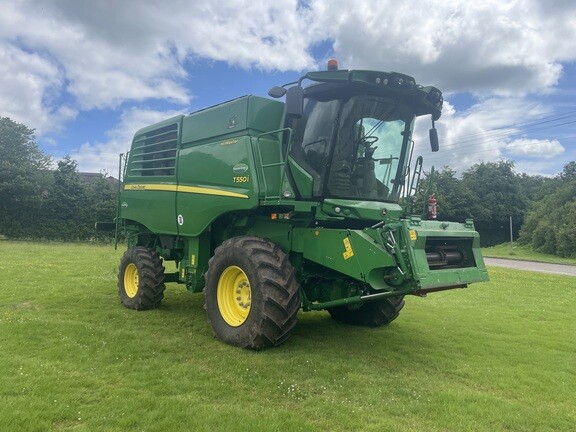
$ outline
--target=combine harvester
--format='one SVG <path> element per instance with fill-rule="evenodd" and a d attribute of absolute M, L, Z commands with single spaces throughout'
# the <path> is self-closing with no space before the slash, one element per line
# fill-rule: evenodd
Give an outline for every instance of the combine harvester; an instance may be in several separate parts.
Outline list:
<path fill-rule="evenodd" d="M 217 338 L 229 344 L 257 350 L 286 342 L 296 325 L 298 311 L 328 310 L 332 318 L 343 323 L 378 327 L 394 321 L 404 305 L 403 297 L 457 288 L 489 279 L 472 220 L 449 222 L 435 220 L 434 197 L 429 200 L 430 212 L 414 211 L 413 200 L 422 170 L 422 157 L 416 158 L 411 171 L 414 119 L 431 115 L 430 143 L 433 151 L 438 151 L 438 138 L 434 123 L 440 116 L 444 97 L 438 88 L 419 86 L 412 77 L 398 73 L 363 70 L 339 70 L 333 60 L 326 71 L 308 72 L 297 81 L 270 90 L 269 95 L 277 100 L 253 96 L 242 97 L 187 115 L 177 116 L 137 131 L 127 157 L 121 157 L 121 185 L 115 234 L 124 233 L 128 247 L 120 261 L 118 287 L 123 306 L 142 311 L 160 306 L 167 281 L 184 284 L 190 292 L 204 291 L 208 320 Z M 174 272 L 164 272 L 168 261 L 176 263 Z"/>

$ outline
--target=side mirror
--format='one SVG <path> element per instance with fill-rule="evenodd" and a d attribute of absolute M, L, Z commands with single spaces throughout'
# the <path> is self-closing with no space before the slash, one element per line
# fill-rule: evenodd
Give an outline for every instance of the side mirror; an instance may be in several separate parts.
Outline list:
<path fill-rule="evenodd" d="M 434 126 L 429 131 L 429 136 L 431 148 L 432 152 L 437 152 L 439 149 L 439 142 L 437 130 Z"/>
<path fill-rule="evenodd" d="M 274 98 L 279 98 L 285 95 L 287 91 L 284 87 L 274 86 L 268 91 L 268 95 Z"/>
<path fill-rule="evenodd" d="M 303 110 L 304 94 L 303 88 L 298 85 L 289 88 L 286 92 L 286 116 L 289 118 L 301 118 L 303 114 Z"/>

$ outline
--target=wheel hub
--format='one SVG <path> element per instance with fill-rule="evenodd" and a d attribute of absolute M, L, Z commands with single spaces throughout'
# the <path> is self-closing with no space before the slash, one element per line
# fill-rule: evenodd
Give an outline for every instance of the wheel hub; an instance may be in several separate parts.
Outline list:
<path fill-rule="evenodd" d="M 134 263 L 129 263 L 126 267 L 124 273 L 124 289 L 126 293 L 129 298 L 134 298 L 138 291 L 139 281 L 139 277 L 137 268 Z"/>
<path fill-rule="evenodd" d="M 237 266 L 230 266 L 223 271 L 218 282 L 217 293 L 217 302 L 220 313 L 225 322 L 231 326 L 236 327 L 240 326 L 245 322 L 249 314 L 251 306 L 251 290 L 248 278 L 243 270 Z"/>

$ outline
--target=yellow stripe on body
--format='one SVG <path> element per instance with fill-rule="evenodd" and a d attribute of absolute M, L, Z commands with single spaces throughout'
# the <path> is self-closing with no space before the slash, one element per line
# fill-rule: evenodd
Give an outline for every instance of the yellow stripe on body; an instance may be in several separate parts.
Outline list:
<path fill-rule="evenodd" d="M 216 189 L 192 186 L 182 186 L 170 184 L 126 184 L 123 190 L 142 191 L 169 191 L 189 193 L 222 196 L 232 197 L 248 199 L 248 195 Z"/>

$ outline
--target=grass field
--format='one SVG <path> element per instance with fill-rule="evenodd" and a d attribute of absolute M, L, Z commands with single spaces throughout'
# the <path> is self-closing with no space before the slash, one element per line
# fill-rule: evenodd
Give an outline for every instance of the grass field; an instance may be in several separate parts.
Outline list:
<path fill-rule="evenodd" d="M 203 310 L 203 295 L 187 293 L 182 286 L 170 285 L 160 309 L 138 313 L 121 307 L 116 290 L 116 267 L 121 252 L 105 246 L 0 242 L 0 430 L 15 431 L 441 431 L 572 431 L 576 424 L 576 319 L 576 278 L 490 268 L 491 282 L 431 295 L 426 299 L 409 297 L 399 319 L 380 329 L 353 328 L 333 322 L 325 312 L 300 314 L 300 322 L 290 342 L 278 348 L 256 353 L 223 345 L 212 337 Z"/>
<path fill-rule="evenodd" d="M 514 245 L 512 248 L 509 243 L 506 243 L 495 246 L 482 248 L 483 256 L 500 258 L 524 260 L 563 264 L 576 265 L 576 258 L 563 258 L 553 255 L 536 252 L 527 246 L 519 245 Z"/>

